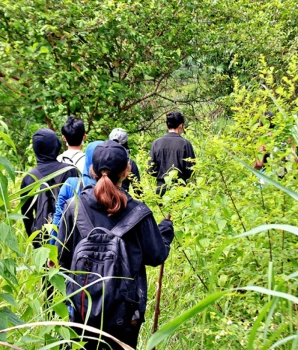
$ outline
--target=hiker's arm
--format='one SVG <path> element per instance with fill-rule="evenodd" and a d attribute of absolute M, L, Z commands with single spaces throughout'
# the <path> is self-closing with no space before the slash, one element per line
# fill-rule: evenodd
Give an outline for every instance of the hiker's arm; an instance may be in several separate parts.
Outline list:
<path fill-rule="evenodd" d="M 170 244 L 174 237 L 174 232 L 172 222 L 168 219 L 164 219 L 158 226 L 153 216 L 149 214 L 141 223 L 140 228 L 141 232 L 140 237 L 140 243 L 142 247 L 143 257 L 143 261 L 145 265 L 157 266 L 163 263 L 166 259 L 169 253 L 170 249 Z"/>
<path fill-rule="evenodd" d="M 59 192 L 59 193 L 55 207 L 55 213 L 54 215 L 52 224 L 56 226 L 57 227 L 59 227 L 60 222 L 64 209 L 66 201 L 73 196 L 73 192 L 72 188 L 69 183 L 68 179 L 62 186 Z M 57 232 L 53 229 L 51 232 L 51 236 L 53 237 L 57 237 Z M 51 244 L 55 244 L 55 238 L 51 238 L 50 243 Z"/>
<path fill-rule="evenodd" d="M 259 157 L 256 157 L 255 163 L 254 166 L 255 169 L 259 170 L 263 167 L 266 162 L 267 158 L 269 155 L 270 154 L 266 153 L 266 146 L 264 145 L 262 145 L 259 149 L 258 153 L 259 152 L 263 154 L 260 160 Z"/>
<path fill-rule="evenodd" d="M 26 201 L 21 208 L 21 214 L 27 217 L 23 220 L 26 232 L 27 232 L 28 236 L 30 236 L 32 232 L 31 231 L 32 226 L 34 219 L 34 214 L 36 203 L 35 205 L 33 204 L 32 206 L 33 197 L 29 197 Z M 34 181 L 31 176 L 26 175 L 22 181 L 21 185 L 21 189 L 22 189 L 34 182 Z M 27 195 L 26 194 L 25 192 L 22 196 L 23 196 Z"/>
<path fill-rule="evenodd" d="M 58 246 L 58 258 L 60 262 L 61 267 L 63 267 L 67 269 L 70 269 L 71 262 L 72 258 L 72 254 L 74 229 L 73 226 L 73 219 L 71 214 L 70 214 L 68 210 L 65 214 L 65 220 L 62 220 L 59 226 L 58 235 L 58 242 L 57 240 L 55 244 Z"/>

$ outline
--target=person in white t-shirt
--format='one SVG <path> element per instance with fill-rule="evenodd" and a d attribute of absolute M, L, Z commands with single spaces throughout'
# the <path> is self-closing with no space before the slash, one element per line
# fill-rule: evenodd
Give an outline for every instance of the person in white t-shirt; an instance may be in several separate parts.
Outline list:
<path fill-rule="evenodd" d="M 67 119 L 66 124 L 62 126 L 61 130 L 62 136 L 62 141 L 66 142 L 67 150 L 58 156 L 57 159 L 60 162 L 67 163 L 76 166 L 82 174 L 84 168 L 85 162 L 85 154 L 82 150 L 83 144 L 86 138 L 85 127 L 83 121 L 76 119 L 73 115 Z"/>

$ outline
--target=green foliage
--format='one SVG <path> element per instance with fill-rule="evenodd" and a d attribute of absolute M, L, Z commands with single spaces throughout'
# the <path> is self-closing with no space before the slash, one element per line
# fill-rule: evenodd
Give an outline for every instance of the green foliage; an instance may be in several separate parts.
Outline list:
<path fill-rule="evenodd" d="M 27 157 L 26 150 L 34 131 L 43 125 L 58 131 L 69 114 L 77 114 L 84 120 L 92 141 L 97 136 L 106 137 L 114 126 L 123 126 L 133 134 L 146 130 L 155 131 L 156 123 L 160 125 L 160 117 L 169 109 L 180 109 L 194 121 L 199 122 L 204 116 L 211 119 L 231 115 L 233 80 L 237 79 L 248 88 L 259 83 L 258 71 L 262 64 L 258 61 L 261 54 L 271 66 L 276 67 L 276 79 L 280 82 L 283 68 L 297 51 L 297 4 L 292 0 L 283 1 L 267 0 L 261 4 L 257 1 L 230 0 L 178 2 L 174 1 L 81 1 L 52 1 L 20 0 L 16 1 L 2 0 L 0 8 L 0 88 L 1 112 L 13 135 L 19 153 L 14 160 L 16 164 Z"/>
<path fill-rule="evenodd" d="M 140 168 L 142 180 L 143 199 L 153 211 L 157 222 L 170 212 L 175 228 L 175 236 L 170 255 L 165 264 L 160 315 L 159 319 L 160 331 L 151 337 L 157 277 L 157 269 L 148 268 L 148 308 L 138 347 L 142 349 L 159 344 L 159 349 L 185 349 L 196 348 L 207 349 L 268 348 L 294 349 L 297 344 L 297 273 L 297 194 L 298 186 L 296 176 L 297 167 L 291 143 L 281 144 L 286 140 L 294 138 L 297 107 L 297 99 L 294 88 L 297 77 L 297 60 L 293 58 L 279 85 L 276 81 L 274 70 L 261 61 L 263 67 L 260 78 L 263 85 L 248 89 L 235 80 L 234 103 L 234 119 L 228 123 L 216 122 L 212 124 L 209 119 L 190 123 L 185 136 L 194 145 L 197 157 L 193 176 L 185 187 L 173 182 L 174 173 L 170 173 L 167 179 L 170 188 L 162 199 L 154 195 L 155 179 L 146 174 L 148 151 L 153 135 L 145 134 L 136 139 L 135 159 Z M 19 179 L 9 161 L 4 156 L 0 160 L 0 212 L 1 218 L 0 231 L 1 243 L 0 264 L 1 287 L 0 300 L 0 341 L 27 349 L 54 348 L 75 337 L 68 327 L 65 300 L 65 273 L 56 269 L 47 269 L 44 265 L 47 257 L 55 258 L 56 252 L 48 244 L 34 252 L 20 222 L 19 201 L 24 192 L 16 190 L 19 186 Z M 269 161 L 263 174 L 252 168 L 261 145 L 266 145 L 266 150 L 275 155 Z M 263 117 L 266 110 L 274 111 L 275 128 L 268 132 L 269 124 Z M 5 125 L 1 142 L 13 145 L 7 129 Z M 48 301 L 46 289 L 50 286 L 54 287 L 53 299 Z M 30 188 L 32 196 L 39 186 L 36 182 Z M 286 168 L 287 172 L 279 179 L 280 168 Z M 265 126 L 259 127 L 257 122 L 263 118 Z M 284 162 L 284 158 L 290 154 L 294 156 Z M 160 126 L 158 133 L 163 131 Z"/>
<path fill-rule="evenodd" d="M 254 163 L 258 148 L 263 144 L 270 153 L 282 141 L 293 137 L 294 113 L 296 113 L 297 99 L 292 88 L 297 76 L 297 66 L 293 57 L 286 78 L 281 79 L 287 84 L 281 89 L 274 81 L 273 69 L 264 68 L 261 73 L 262 80 L 271 74 L 271 82 L 266 78 L 266 88 L 246 89 L 237 84 L 234 95 L 235 103 L 234 122 L 218 133 L 211 132 L 215 129 L 207 120 L 191 133 L 188 129 L 186 136 L 195 146 L 197 158 L 194 175 L 186 187 L 180 187 L 174 184 L 163 198 L 162 213 L 171 213 L 175 226 L 176 238 L 171 256 L 164 267 L 169 275 L 163 282 L 164 298 L 162 312 L 166 314 L 160 317 L 161 328 L 158 337 L 169 337 L 160 344 L 161 349 L 177 349 L 198 346 L 203 349 L 215 348 L 251 348 L 270 349 L 283 344 L 283 349 L 292 349 L 296 341 L 295 328 L 297 321 L 296 291 L 297 287 L 297 264 L 295 259 L 297 244 L 297 185 L 296 174 L 297 168 L 291 142 L 275 153 L 273 159 L 269 160 L 264 175 L 249 165 Z M 192 320 L 185 321 L 184 309 L 193 310 L 199 301 L 206 302 L 212 294 L 233 289 L 237 290 L 237 294 L 227 294 L 218 304 L 210 305 L 203 314 L 192 315 Z M 268 133 L 268 124 L 258 128 L 258 121 L 268 109 L 274 112 L 275 128 Z M 170 338 L 167 330 L 177 319 L 181 320 L 180 327 Z M 287 167 L 287 172 L 282 178 L 278 178 L 280 167 Z M 248 293 L 249 290 L 269 294 L 268 299 L 256 294 Z M 284 157 L 290 153 L 294 156 L 284 161 Z M 285 302 L 280 297 L 287 297 L 292 302 Z M 152 198 L 151 206 L 157 208 Z M 145 333 L 148 337 L 151 331 L 147 329 Z M 286 276 L 293 276 L 292 281 Z"/>

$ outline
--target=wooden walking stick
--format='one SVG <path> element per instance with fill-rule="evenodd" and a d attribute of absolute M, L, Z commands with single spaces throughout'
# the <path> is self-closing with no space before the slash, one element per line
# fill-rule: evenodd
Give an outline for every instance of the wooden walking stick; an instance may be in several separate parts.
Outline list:
<path fill-rule="evenodd" d="M 156 295 L 156 300 L 154 316 L 153 333 L 154 333 L 157 331 L 158 327 L 158 320 L 160 313 L 160 302 L 161 294 L 162 282 L 164 267 L 164 263 L 162 263 L 160 267 L 160 269 L 158 281 L 158 287 Z M 154 350 L 156 348 L 152 349 Z"/>
<path fill-rule="evenodd" d="M 154 333 L 157 331 L 158 327 L 158 320 L 160 313 L 160 301 L 161 297 L 162 281 L 164 269 L 164 263 L 162 263 L 160 267 L 160 269 L 158 281 L 158 287 L 156 295 L 156 300 L 154 316 L 153 331 L 152 333 Z M 166 219 L 170 219 L 171 218 L 170 214 L 167 214 L 166 217 L 164 216 Z M 155 346 L 154 348 L 151 350 L 155 350 Z"/>

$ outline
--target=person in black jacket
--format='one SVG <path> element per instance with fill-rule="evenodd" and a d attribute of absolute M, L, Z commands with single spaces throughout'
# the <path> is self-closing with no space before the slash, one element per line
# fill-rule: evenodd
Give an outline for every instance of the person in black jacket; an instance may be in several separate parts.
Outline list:
<path fill-rule="evenodd" d="M 80 196 L 93 227 L 103 227 L 110 230 L 125 218 L 135 208 L 140 205 L 145 209 L 146 215 L 132 224 L 130 229 L 122 236 L 127 253 L 131 275 L 136 282 L 139 308 L 131 320 L 129 327 L 119 333 L 109 333 L 135 349 L 141 324 L 144 320 L 147 297 L 147 283 L 145 265 L 156 266 L 161 264 L 167 259 L 174 234 L 173 226 L 171 220 L 165 218 L 158 226 L 150 209 L 143 203 L 133 199 L 128 193 L 121 188 L 121 183 L 131 169 L 126 149 L 116 142 L 109 140 L 95 147 L 92 160 L 93 175 L 97 181 L 96 185 L 90 185 L 86 187 Z M 57 241 L 60 265 L 64 268 L 70 269 L 74 256 L 74 251 L 83 238 L 78 223 L 76 213 L 76 204 L 74 200 L 68 207 L 64 214 L 66 219 L 60 224 Z M 83 324 L 82 313 L 77 310 L 71 310 L 69 320 Z M 89 341 L 86 349 L 97 349 L 97 342 Z M 111 345 L 112 349 L 122 349 L 108 339 L 104 339 Z M 99 349 L 110 349 L 110 347 L 100 343 Z M 105 323 L 102 330 L 105 331 Z M 129 218 L 133 221 L 134 216 Z"/>
<path fill-rule="evenodd" d="M 157 178 L 157 185 L 156 194 L 163 196 L 166 191 L 166 187 L 164 178 L 170 170 L 178 170 L 178 178 L 185 181 L 191 177 L 193 162 L 185 160 L 188 158 L 195 159 L 195 156 L 193 148 L 190 142 L 182 137 L 181 134 L 184 130 L 184 118 L 180 112 L 169 112 L 166 116 L 166 124 L 168 129 L 168 133 L 153 142 L 150 152 L 150 159 L 148 163 L 148 173 Z"/>
<path fill-rule="evenodd" d="M 37 162 L 37 167 L 31 170 L 23 179 L 21 185 L 21 189 L 22 189 L 36 181 L 34 177 L 39 179 L 66 167 L 69 167 L 69 164 L 60 163 L 56 160 L 61 148 L 61 143 L 55 132 L 49 129 L 43 128 L 34 133 L 32 140 L 33 142 L 33 148 Z M 38 210 L 37 205 L 38 201 L 33 197 L 29 197 L 23 205 L 21 209 L 22 214 L 27 217 L 23 220 L 27 234 L 29 237 L 34 230 L 36 229 L 33 227 L 34 219 Z M 63 182 L 69 177 L 75 177 L 79 175 L 75 167 L 72 169 L 68 170 L 62 174 L 53 178 L 52 184 L 58 184 L 62 186 Z"/>
<path fill-rule="evenodd" d="M 140 175 L 138 167 L 136 163 L 130 158 L 129 157 L 130 167 L 131 165 L 131 170 L 127 177 L 127 178 L 122 181 L 122 188 L 128 192 L 131 184 L 136 194 L 139 195 L 142 193 L 139 186 L 140 180 Z M 128 135 L 126 131 L 124 129 L 120 128 L 117 128 L 113 129 L 109 136 L 109 139 L 117 142 L 121 145 L 129 152 L 128 141 Z"/>

